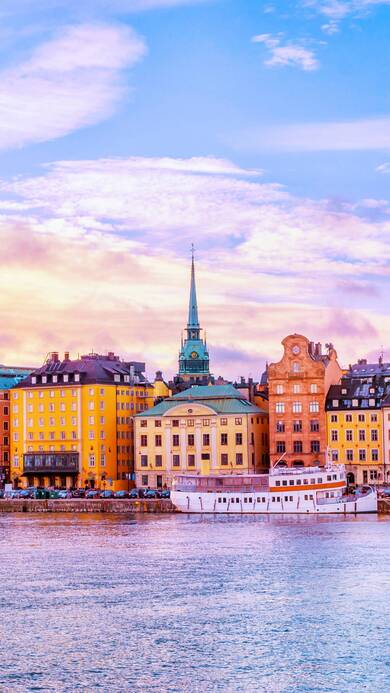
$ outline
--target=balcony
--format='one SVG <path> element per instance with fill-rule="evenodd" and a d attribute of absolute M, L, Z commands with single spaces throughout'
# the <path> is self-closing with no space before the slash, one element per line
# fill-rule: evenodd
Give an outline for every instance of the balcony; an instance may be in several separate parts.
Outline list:
<path fill-rule="evenodd" d="M 75 452 L 67 452 L 53 453 L 41 452 L 39 453 L 32 453 L 24 454 L 23 458 L 24 462 L 23 467 L 23 473 L 36 475 L 41 474 L 78 474 L 79 470 L 79 453 Z"/>

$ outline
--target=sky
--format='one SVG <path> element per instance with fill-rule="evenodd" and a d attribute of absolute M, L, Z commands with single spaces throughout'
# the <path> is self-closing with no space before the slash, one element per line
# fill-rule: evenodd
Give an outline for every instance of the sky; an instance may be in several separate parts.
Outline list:
<path fill-rule="evenodd" d="M 200 321 L 207 331 L 212 373 L 230 378 L 260 376 L 266 361 L 280 360 L 282 338 L 296 331 L 314 341 L 333 342 L 343 366 L 365 357 L 376 360 L 381 352 L 390 361 L 389 279 L 390 233 L 390 0 L 56 0 L 2 0 L 0 11 L 0 303 L 1 309 L 0 364 L 41 366 L 48 351 L 70 351 L 72 356 L 92 351 L 114 351 L 122 357 L 145 361 L 150 378 L 158 368 L 168 377 L 176 373 L 180 336 L 187 319 L 191 243 L 195 244 Z"/>

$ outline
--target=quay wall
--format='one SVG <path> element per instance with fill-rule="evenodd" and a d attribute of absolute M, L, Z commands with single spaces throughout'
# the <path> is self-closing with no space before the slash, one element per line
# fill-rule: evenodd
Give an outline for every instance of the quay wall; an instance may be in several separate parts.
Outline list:
<path fill-rule="evenodd" d="M 169 499 L 140 499 L 136 500 L 130 499 L 53 499 L 42 500 L 27 499 L 0 499 L 0 513 L 24 512 L 37 513 L 154 513 L 173 513 L 178 511 Z"/>
<path fill-rule="evenodd" d="M 383 499 L 378 499 L 378 513 L 381 514 L 390 514 L 390 501 L 389 499 L 381 498 Z"/>

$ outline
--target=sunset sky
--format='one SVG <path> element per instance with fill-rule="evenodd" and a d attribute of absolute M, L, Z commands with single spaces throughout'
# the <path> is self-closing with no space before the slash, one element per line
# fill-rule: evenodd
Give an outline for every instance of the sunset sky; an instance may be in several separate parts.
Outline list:
<path fill-rule="evenodd" d="M 282 338 L 292 332 L 303 333 L 314 341 L 333 342 L 344 367 L 361 357 L 377 358 L 383 345 L 386 360 L 390 360 L 389 280 L 390 232 L 390 0 L 50 0 L 2 0 L 0 12 L 0 167 L 1 301 L 0 364 L 41 365 L 48 351 L 79 353 L 113 350 L 125 358 L 145 360 L 150 377 L 158 367 L 168 376 L 176 372 L 180 335 L 186 324 L 191 243 L 195 243 L 200 321 L 207 331 L 212 373 L 228 377 L 259 376 L 266 360 L 280 359 Z"/>

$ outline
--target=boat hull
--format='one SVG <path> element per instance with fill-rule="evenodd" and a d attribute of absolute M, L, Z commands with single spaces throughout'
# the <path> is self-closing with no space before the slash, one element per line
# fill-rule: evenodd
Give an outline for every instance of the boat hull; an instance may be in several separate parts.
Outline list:
<path fill-rule="evenodd" d="M 377 495 L 374 489 L 364 494 L 351 497 L 337 499 L 305 500 L 304 495 L 293 495 L 292 499 L 268 493 L 201 493 L 173 490 L 171 494 L 171 500 L 179 512 L 202 514 L 233 514 L 237 515 L 248 514 L 313 514 L 317 515 L 328 514 L 346 514 L 377 513 Z"/>

